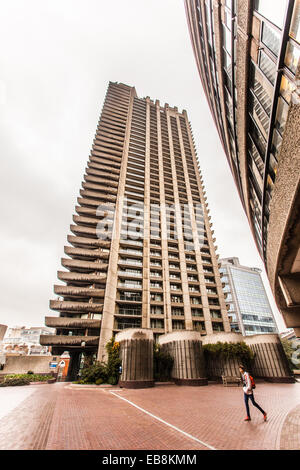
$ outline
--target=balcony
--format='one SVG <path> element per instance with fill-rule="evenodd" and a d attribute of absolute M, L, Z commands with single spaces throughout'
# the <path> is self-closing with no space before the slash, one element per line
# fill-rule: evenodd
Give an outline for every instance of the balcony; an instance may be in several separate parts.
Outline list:
<path fill-rule="evenodd" d="M 68 272 L 58 271 L 58 279 L 63 280 L 61 281 L 69 282 L 73 283 L 77 285 L 92 284 L 106 284 L 106 274 L 90 274 L 82 273 Z"/>
<path fill-rule="evenodd" d="M 63 312 L 86 312 L 101 313 L 103 309 L 103 305 L 94 303 L 83 302 L 61 301 L 54 300 L 50 300 L 50 308 L 51 310 L 55 310 Z"/>
<path fill-rule="evenodd" d="M 79 347 L 98 346 L 99 342 L 99 336 L 83 336 L 61 335 L 40 335 L 40 344 L 43 346 L 51 346 L 74 347 Z M 85 345 L 83 346 L 83 342 Z"/>
<path fill-rule="evenodd" d="M 94 248 L 98 248 L 102 247 L 109 248 L 111 243 L 110 240 L 103 240 L 96 238 L 91 238 L 78 236 L 68 235 L 67 239 L 69 243 L 75 247 L 82 248 L 90 247 Z"/>
<path fill-rule="evenodd" d="M 89 272 L 102 271 L 106 271 L 108 266 L 107 263 L 99 262 L 100 261 L 95 262 L 83 261 L 84 260 L 68 259 L 62 258 L 61 260 L 62 266 L 63 266 L 71 271 L 80 272 Z"/>
<path fill-rule="evenodd" d="M 82 197 L 83 198 L 88 198 L 92 199 L 96 201 L 108 201 L 112 202 L 116 201 L 116 196 L 111 195 L 107 194 L 102 194 L 99 192 L 88 190 L 80 190 L 80 194 Z"/>
<path fill-rule="evenodd" d="M 56 328 L 66 327 L 67 328 L 100 328 L 101 326 L 101 320 L 97 319 L 72 318 L 66 317 L 46 317 L 45 320 L 45 324 L 47 327 Z"/>
<path fill-rule="evenodd" d="M 119 189 L 115 188 L 109 187 L 109 183 L 105 185 L 106 184 L 97 184 L 89 182 L 83 182 L 82 185 L 83 188 L 87 190 L 93 190 L 98 191 L 104 194 L 110 194 L 112 195 L 117 194 L 118 190 Z"/>
<path fill-rule="evenodd" d="M 54 293 L 60 296 L 71 297 L 75 297 L 103 298 L 105 293 L 105 289 L 89 288 L 80 287 L 68 286 L 64 286 L 54 285 Z"/>

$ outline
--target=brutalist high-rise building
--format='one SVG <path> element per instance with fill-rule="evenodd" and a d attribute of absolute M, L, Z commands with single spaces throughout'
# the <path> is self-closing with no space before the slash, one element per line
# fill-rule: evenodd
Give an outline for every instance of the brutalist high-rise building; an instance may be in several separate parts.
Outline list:
<path fill-rule="evenodd" d="M 110 82 L 80 192 L 71 229 L 62 264 L 66 270 L 58 272 L 58 279 L 66 284 L 53 287 L 58 299 L 50 301 L 50 308 L 61 313 L 58 317 L 46 317 L 46 325 L 56 328 L 56 335 L 41 338 L 42 344 L 52 345 L 53 355 L 68 350 L 77 364 L 82 352 L 95 352 L 99 360 L 105 359 L 105 345 L 115 333 L 128 328 L 147 328 L 153 330 L 154 337 L 177 330 L 198 330 L 204 335 L 220 331 L 231 332 L 219 272 L 219 264 L 201 174 L 198 167 L 191 129 L 186 112 L 153 101 L 149 98 L 138 98 L 134 87 Z"/>
<path fill-rule="evenodd" d="M 275 299 L 288 327 L 294 327 L 300 335 L 300 107 L 299 90 L 300 68 L 299 64 L 300 50 L 300 0 L 185 0 L 186 11 L 195 58 L 205 93 L 247 217 L 258 249 L 265 265 Z"/>

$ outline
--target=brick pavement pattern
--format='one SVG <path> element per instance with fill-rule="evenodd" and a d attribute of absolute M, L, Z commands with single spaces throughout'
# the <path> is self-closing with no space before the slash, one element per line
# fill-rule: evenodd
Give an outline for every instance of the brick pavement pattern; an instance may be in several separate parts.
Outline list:
<path fill-rule="evenodd" d="M 117 388 L 74 388 L 66 383 L 38 386 L 34 392 L 0 420 L 0 449 L 29 450 L 118 450 L 208 450 L 209 446 L 221 450 L 247 450 L 300 449 L 300 384 L 259 384 L 255 392 L 255 399 L 268 413 L 268 421 L 264 422 L 261 413 L 250 404 L 252 422 L 244 422 L 245 410 L 241 388 L 210 384 L 206 387 L 195 387 L 168 385 L 158 386 L 151 389 L 128 390 Z"/>

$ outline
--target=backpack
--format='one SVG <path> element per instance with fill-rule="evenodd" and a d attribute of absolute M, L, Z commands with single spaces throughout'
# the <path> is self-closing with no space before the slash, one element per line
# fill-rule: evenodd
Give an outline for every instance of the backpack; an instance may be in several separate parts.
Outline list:
<path fill-rule="evenodd" d="M 249 374 L 249 376 L 251 383 L 251 388 L 254 389 L 256 388 L 256 385 L 252 376 Z"/>

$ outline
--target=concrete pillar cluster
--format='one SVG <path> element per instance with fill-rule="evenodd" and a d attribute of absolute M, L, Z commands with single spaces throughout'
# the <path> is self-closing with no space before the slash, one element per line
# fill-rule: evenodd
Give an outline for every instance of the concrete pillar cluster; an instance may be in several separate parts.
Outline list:
<path fill-rule="evenodd" d="M 202 386 L 208 384 L 208 380 L 221 381 L 222 375 L 233 376 L 239 376 L 239 369 L 240 359 L 235 357 L 224 358 L 220 357 L 204 359 L 203 345 L 208 344 L 245 342 L 251 349 L 255 355 L 250 367 L 250 371 L 255 378 L 261 378 L 268 381 L 286 383 L 293 383 L 295 379 L 289 368 L 287 359 L 285 355 L 278 335 L 269 334 L 263 335 L 244 336 L 240 334 L 222 332 L 215 334 L 203 336 L 197 331 L 183 330 L 166 334 L 159 336 L 159 343 L 161 350 L 169 354 L 174 360 L 171 377 L 175 384 L 180 385 Z M 115 341 L 120 343 L 120 355 L 122 362 L 122 371 L 120 377 L 119 386 L 126 388 L 145 388 L 154 386 L 153 367 L 153 330 L 138 328 L 124 330 L 116 335 Z"/>
<path fill-rule="evenodd" d="M 120 376 L 119 385 L 125 388 L 146 388 L 154 386 L 153 371 L 153 331 L 149 329 L 144 329 L 138 328 L 136 329 L 126 329 L 116 335 L 115 339 L 120 345 L 120 356 L 122 363 L 122 371 Z"/>
<path fill-rule="evenodd" d="M 295 381 L 294 377 L 289 368 L 287 359 L 284 352 L 278 335 L 274 334 L 262 334 L 246 336 L 236 333 L 221 333 L 206 336 L 202 338 L 203 344 L 215 344 L 218 342 L 225 342 L 232 343 L 243 342 L 247 344 L 254 354 L 254 359 L 251 364 L 251 372 L 255 377 L 274 382 L 291 383 Z M 239 375 L 239 360 L 235 358 L 221 359 L 209 359 L 206 363 L 206 367 L 209 379 L 214 380 L 220 380 L 222 375 Z"/>

